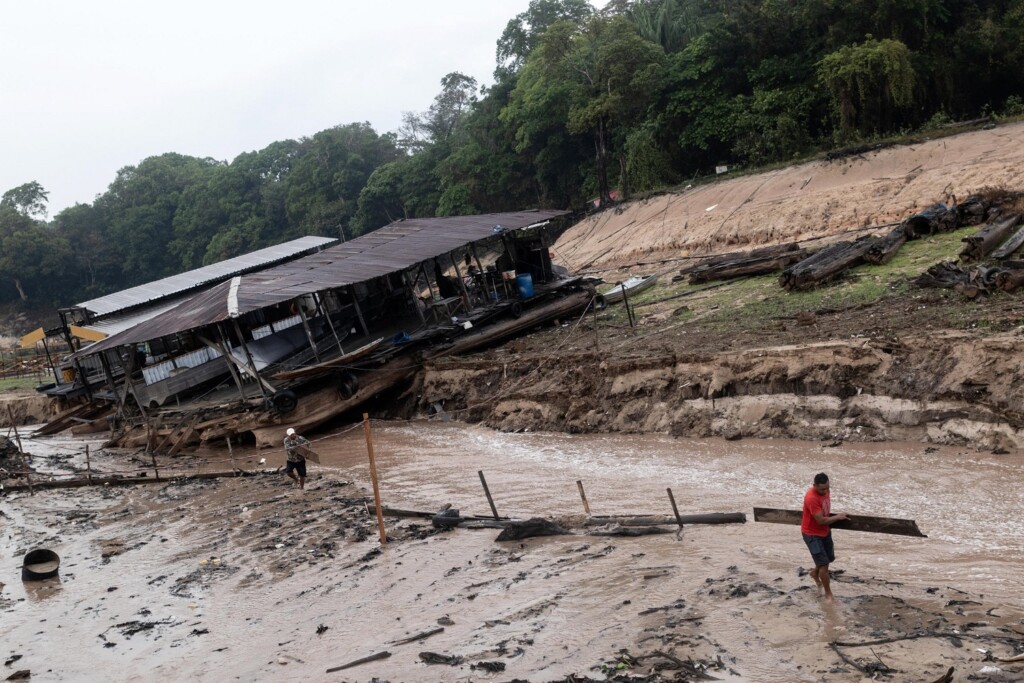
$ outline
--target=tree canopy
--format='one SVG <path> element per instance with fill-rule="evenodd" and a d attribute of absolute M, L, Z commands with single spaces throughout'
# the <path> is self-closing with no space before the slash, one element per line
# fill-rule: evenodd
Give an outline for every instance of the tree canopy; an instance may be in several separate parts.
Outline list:
<path fill-rule="evenodd" d="M 658 189 L 726 164 L 749 165 L 790 160 L 812 152 L 921 128 L 933 121 L 1024 112 L 1024 0 L 612 0 L 599 12 L 586 0 L 531 0 L 527 9 L 509 20 L 496 45 L 495 83 L 484 86 L 458 70 L 440 77 L 436 97 L 420 112 L 405 112 L 399 131 L 379 133 L 368 123 L 343 123 L 296 140 L 275 141 L 228 161 L 165 153 L 120 169 L 96 201 L 67 208 L 48 219 L 48 190 L 34 180 L 7 190 L 0 197 L 0 303 L 39 307 L 72 303 L 308 234 L 349 238 L 372 231 L 396 219 L 537 208 L 583 208 L 621 194 Z"/>

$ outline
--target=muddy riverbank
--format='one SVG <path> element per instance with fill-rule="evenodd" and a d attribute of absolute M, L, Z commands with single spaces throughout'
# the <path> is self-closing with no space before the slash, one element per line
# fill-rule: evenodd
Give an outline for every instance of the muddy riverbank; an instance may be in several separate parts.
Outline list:
<path fill-rule="evenodd" d="M 387 519 L 389 545 L 380 548 L 374 521 L 362 505 L 369 491 L 365 444 L 360 430 L 318 436 L 324 462 L 301 493 L 278 474 L 151 486 L 17 494 L 0 500 L 1 654 L 16 669 L 30 669 L 34 680 L 122 680 L 149 680 L 158 676 L 204 680 L 557 681 L 573 675 L 602 679 L 613 670 L 638 676 L 689 659 L 719 679 L 741 681 L 859 681 L 884 662 L 890 681 L 933 681 L 953 665 L 959 680 L 1020 680 L 1021 666 L 990 660 L 1019 652 L 1024 644 L 1024 585 L 1017 571 L 1024 557 L 1016 522 L 1024 511 L 1016 486 L 1024 472 L 1020 452 L 1000 456 L 947 446 L 927 448 L 919 444 L 829 444 L 765 440 L 678 439 L 656 435 L 505 434 L 458 424 L 378 424 L 375 441 L 385 505 L 432 509 L 446 502 L 470 514 L 487 511 L 476 470 L 483 470 L 502 515 L 581 515 L 575 480 L 583 480 L 594 513 L 669 512 L 664 486 L 672 486 L 682 512 L 747 511 L 754 505 L 796 507 L 812 472 L 826 468 L 833 476 L 836 509 L 917 518 L 927 540 L 837 531 L 836 607 L 822 604 L 802 570 L 809 560 L 794 527 L 758 524 L 687 528 L 682 534 L 623 539 L 578 535 L 496 544 L 494 530 L 437 532 L 420 520 Z M 18 579 L 23 552 L 40 545 L 56 549 L 63 558 L 59 583 L 24 584 Z M 246 468 L 281 465 L 279 452 L 235 453 Z M 384 650 L 390 657 L 332 674 L 325 670 Z M 51 452 L 72 454 L 54 465 L 75 468 L 76 440 L 64 439 Z M 122 455 L 101 454 L 96 467 L 125 468 Z M 895 642 L 841 647 L 846 663 L 828 644 L 891 640 Z M 178 461 L 197 468 L 223 453 Z M 398 642 L 443 627 L 423 641 Z"/>

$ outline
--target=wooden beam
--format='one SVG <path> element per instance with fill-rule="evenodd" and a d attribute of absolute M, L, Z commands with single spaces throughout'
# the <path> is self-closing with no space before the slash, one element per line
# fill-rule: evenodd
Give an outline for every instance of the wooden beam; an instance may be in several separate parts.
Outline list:
<path fill-rule="evenodd" d="M 829 525 L 834 529 L 901 535 L 926 538 L 927 536 L 921 532 L 914 520 L 883 517 L 850 515 L 848 519 Z M 796 525 L 800 525 L 802 520 L 802 512 L 798 510 L 773 509 L 754 507 L 754 521 L 763 522 Z"/>

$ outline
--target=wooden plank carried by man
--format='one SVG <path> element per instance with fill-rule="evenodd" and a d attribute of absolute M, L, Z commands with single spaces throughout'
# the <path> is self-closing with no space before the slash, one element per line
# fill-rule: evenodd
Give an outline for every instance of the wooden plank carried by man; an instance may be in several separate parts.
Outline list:
<path fill-rule="evenodd" d="M 848 515 L 846 520 L 834 522 L 830 526 L 834 529 L 901 535 L 926 538 L 927 536 L 921 532 L 914 520 L 894 518 L 869 516 Z M 801 525 L 803 511 L 754 507 L 754 522 L 764 522 L 797 525 Z"/>

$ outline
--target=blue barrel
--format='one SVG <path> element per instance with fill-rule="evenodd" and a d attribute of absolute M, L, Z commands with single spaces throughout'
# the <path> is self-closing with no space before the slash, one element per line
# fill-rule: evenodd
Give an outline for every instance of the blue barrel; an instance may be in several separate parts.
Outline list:
<path fill-rule="evenodd" d="M 516 275 L 517 284 L 520 297 L 524 299 L 531 298 L 534 294 L 532 275 L 528 273 Z"/>

